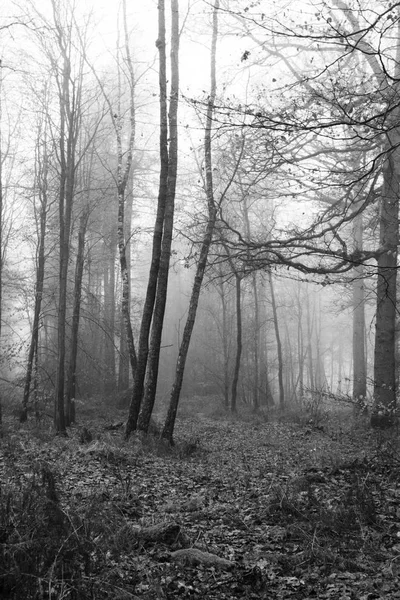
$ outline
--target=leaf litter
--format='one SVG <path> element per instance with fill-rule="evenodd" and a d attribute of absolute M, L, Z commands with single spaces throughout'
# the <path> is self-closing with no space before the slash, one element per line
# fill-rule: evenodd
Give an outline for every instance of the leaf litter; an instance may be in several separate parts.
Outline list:
<path fill-rule="evenodd" d="M 169 450 L 156 439 L 136 437 L 124 444 L 120 430 L 107 431 L 91 423 L 86 424 L 93 434 L 93 440 L 85 444 L 79 442 L 79 427 L 73 429 L 69 440 L 39 439 L 25 435 L 2 439 L 0 469 L 2 488 L 21 485 L 29 480 L 38 464 L 46 464 L 53 474 L 64 514 L 78 514 L 83 521 L 99 519 L 91 533 L 97 553 L 103 553 L 103 572 L 109 571 L 108 584 L 97 598 L 128 597 L 149 600 L 161 598 L 226 599 L 242 598 L 297 599 L 348 599 L 400 598 L 400 451 L 396 437 L 354 428 L 315 430 L 311 427 L 287 422 L 244 422 L 229 418 L 217 420 L 199 416 L 182 418 L 177 425 L 176 440 L 187 440 L 185 448 L 196 446 L 190 453 Z"/>

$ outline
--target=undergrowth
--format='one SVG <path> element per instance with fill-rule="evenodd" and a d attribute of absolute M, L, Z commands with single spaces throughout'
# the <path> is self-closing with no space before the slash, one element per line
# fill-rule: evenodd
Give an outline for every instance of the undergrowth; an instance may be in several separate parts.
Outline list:
<path fill-rule="evenodd" d="M 286 592 L 267 597 L 324 597 L 324 582 L 313 596 L 313 571 L 321 582 L 336 573 L 357 573 L 360 581 L 380 565 L 386 570 L 397 558 L 397 489 L 394 483 L 400 472 L 400 445 L 395 431 L 372 432 L 354 423 L 346 414 L 331 415 L 317 403 L 306 410 L 302 407 L 256 415 L 246 406 L 245 421 L 225 415 L 223 420 L 197 415 L 177 421 L 175 445 L 171 447 L 160 438 L 160 427 L 147 437 L 137 432 L 126 443 L 120 421 L 89 421 L 69 429 L 67 438 L 52 437 L 45 422 L 8 427 L 1 441 L 0 465 L 6 482 L 0 486 L 0 597 L 6 600 L 94 600 L 140 598 L 151 600 L 167 597 L 169 588 L 184 598 L 232 599 L 257 596 L 259 584 L 264 591 L 281 587 Z M 183 529 L 190 546 L 235 560 L 235 568 L 246 580 L 233 588 L 231 572 L 221 577 L 214 595 L 209 595 L 216 573 L 208 580 L 207 569 L 176 565 L 171 560 L 171 548 L 159 541 L 144 544 L 135 534 L 142 528 L 170 523 Z M 309 596 L 293 590 L 302 580 L 307 581 Z"/>
<path fill-rule="evenodd" d="M 123 584 L 125 598 L 132 597 L 134 581 L 122 580 L 115 566 L 115 557 L 123 557 L 124 552 L 131 553 L 134 546 L 120 534 L 125 522 L 119 511 L 113 510 L 95 495 L 81 512 L 73 511 L 67 512 L 61 507 L 56 484 L 56 476 L 46 463 L 36 462 L 30 474 L 17 484 L 0 486 L 0 597 L 8 600 L 53 599 L 84 600 L 95 598 L 122 598 L 116 591 Z"/>

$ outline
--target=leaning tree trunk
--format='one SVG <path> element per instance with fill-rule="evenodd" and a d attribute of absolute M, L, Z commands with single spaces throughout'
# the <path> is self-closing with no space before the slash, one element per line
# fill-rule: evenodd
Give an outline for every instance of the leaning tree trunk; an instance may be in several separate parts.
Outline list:
<path fill-rule="evenodd" d="M 216 221 L 216 209 L 214 197 L 214 190 L 212 168 L 212 149 L 211 140 L 214 106 L 216 91 L 216 48 L 218 32 L 218 18 L 219 0 L 215 0 L 213 16 L 213 28 L 211 52 L 211 78 L 210 93 L 208 101 L 204 142 L 205 173 L 208 214 L 208 220 L 202 243 L 191 295 L 187 318 L 179 351 L 176 368 L 175 377 L 171 393 L 169 408 L 162 433 L 162 437 L 172 444 L 174 427 L 182 385 L 185 366 L 191 338 L 195 321 L 201 289 Z"/>
<path fill-rule="evenodd" d="M 179 96 L 179 21 L 178 0 L 171 0 L 171 79 L 169 112 L 168 116 L 169 130 L 169 141 L 168 172 L 163 234 L 157 284 L 157 290 L 153 316 L 147 365 L 145 388 L 142 407 L 138 422 L 138 428 L 142 431 L 147 432 L 154 405 L 156 393 L 162 335 L 167 295 L 169 270 L 173 231 L 176 186 L 178 159 L 178 123 L 177 119 Z"/>
<path fill-rule="evenodd" d="M 159 53 L 160 134 L 159 140 L 160 156 L 160 165 L 159 188 L 156 219 L 153 233 L 152 254 L 149 276 L 141 322 L 136 369 L 135 372 L 133 389 L 125 432 L 125 437 L 128 438 L 132 431 L 136 429 L 140 409 L 142 401 L 149 348 L 149 337 L 157 289 L 157 285 L 160 263 L 168 180 L 168 135 L 166 46 L 165 1 L 160 0 L 158 4 L 158 33 L 157 46 Z"/>

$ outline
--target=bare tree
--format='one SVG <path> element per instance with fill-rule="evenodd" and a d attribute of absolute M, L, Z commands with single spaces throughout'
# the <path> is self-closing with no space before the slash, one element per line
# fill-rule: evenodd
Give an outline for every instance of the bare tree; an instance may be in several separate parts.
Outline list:
<path fill-rule="evenodd" d="M 146 431 L 149 423 L 154 403 L 156 390 L 160 349 L 168 281 L 168 275 L 172 238 L 178 154 L 178 141 L 177 114 L 179 98 L 179 21 L 178 0 L 171 0 L 171 75 L 169 112 L 167 98 L 166 20 L 165 13 L 165 1 L 161 0 L 158 5 L 158 38 L 156 43 L 159 53 L 160 126 L 160 165 L 159 188 L 156 219 L 153 234 L 152 255 L 149 276 L 140 329 L 137 367 L 135 373 L 133 392 L 125 432 L 126 438 L 136 428 L 143 397 L 145 379 L 146 375 L 146 399 L 142 412 L 140 428 Z"/>
<path fill-rule="evenodd" d="M 34 203 L 34 210 L 38 239 L 36 254 L 35 296 L 33 322 L 29 347 L 24 389 L 20 419 L 23 423 L 27 418 L 27 414 L 34 366 L 38 357 L 38 345 L 40 320 L 44 287 L 46 253 L 45 249 L 47 220 L 50 202 L 48 196 L 49 178 L 49 164 L 50 160 L 48 144 L 48 125 L 46 117 L 38 122 L 35 163 L 35 180 L 33 185 Z"/>
<path fill-rule="evenodd" d="M 212 149 L 212 137 L 213 115 L 216 92 L 216 53 L 218 34 L 218 20 L 219 0 L 215 0 L 213 12 L 213 17 L 210 68 L 210 91 L 208 101 L 204 139 L 205 188 L 207 200 L 208 217 L 198 259 L 188 312 L 176 366 L 175 377 L 171 392 L 169 408 L 162 433 L 162 437 L 172 444 L 174 427 L 182 385 L 186 361 L 196 316 L 201 289 L 208 258 L 209 251 L 212 241 L 217 215 L 217 209 L 214 196 Z"/>

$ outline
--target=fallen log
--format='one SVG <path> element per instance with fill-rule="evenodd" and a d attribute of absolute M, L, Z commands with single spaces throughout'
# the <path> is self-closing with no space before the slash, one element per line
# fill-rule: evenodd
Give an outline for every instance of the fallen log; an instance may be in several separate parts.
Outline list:
<path fill-rule="evenodd" d="M 220 557 L 214 554 L 207 552 L 205 552 L 195 548 L 188 548 L 174 551 L 170 554 L 170 558 L 175 561 L 191 565 L 202 565 L 217 568 L 224 570 L 231 570 L 235 565 L 235 563 L 229 560 Z"/>

